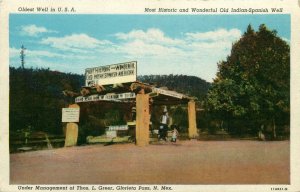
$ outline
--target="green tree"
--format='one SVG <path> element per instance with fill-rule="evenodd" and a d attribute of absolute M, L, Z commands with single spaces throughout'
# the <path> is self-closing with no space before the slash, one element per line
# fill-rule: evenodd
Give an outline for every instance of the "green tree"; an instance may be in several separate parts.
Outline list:
<path fill-rule="evenodd" d="M 58 134 L 62 134 L 61 112 L 61 108 L 68 106 L 70 102 L 62 93 L 62 91 L 68 89 L 68 90 L 78 92 L 84 82 L 84 78 L 82 75 L 59 73 L 61 72 L 51 71 L 48 69 L 39 69 L 17 68 L 10 67 L 10 90 L 9 88 L 10 100 L 9 110 L 10 133 L 30 127 L 35 131 L 43 131 L 49 133 Z"/>
<path fill-rule="evenodd" d="M 209 111 L 213 113 L 218 118 L 225 120 L 231 119 L 235 120 L 239 119 L 254 131 L 262 124 L 268 123 L 272 123 L 273 129 L 273 137 L 276 138 L 276 123 L 288 119 L 289 115 L 290 105 L 289 95 L 290 89 L 290 48 L 288 44 L 278 36 L 276 31 L 271 31 L 263 23 L 256 33 L 250 24 L 240 40 L 233 44 L 231 53 L 226 60 L 218 63 L 218 71 L 211 88 L 207 95 L 206 105 Z M 287 124 L 290 122 L 283 122 Z"/>

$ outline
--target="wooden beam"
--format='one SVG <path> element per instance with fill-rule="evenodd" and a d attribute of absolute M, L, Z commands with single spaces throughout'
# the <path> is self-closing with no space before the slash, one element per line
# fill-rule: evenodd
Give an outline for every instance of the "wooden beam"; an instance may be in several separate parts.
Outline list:
<path fill-rule="evenodd" d="M 196 138 L 198 135 L 197 131 L 196 118 L 196 112 L 195 101 L 192 100 L 188 102 L 188 115 L 189 129 L 188 127 L 189 138 Z"/>
<path fill-rule="evenodd" d="M 82 88 L 80 92 L 82 96 L 84 96 L 89 95 L 91 91 L 89 90 L 91 89 L 86 88 Z"/>
<path fill-rule="evenodd" d="M 130 86 L 130 90 L 137 93 L 142 89 L 146 92 L 144 93 L 148 93 L 152 92 L 152 86 L 138 82 L 133 82 Z"/>
<path fill-rule="evenodd" d="M 147 94 L 137 94 L 136 101 L 136 145 L 141 146 L 145 146 L 149 144 L 149 126 L 150 122 L 149 107 L 149 95 Z"/>

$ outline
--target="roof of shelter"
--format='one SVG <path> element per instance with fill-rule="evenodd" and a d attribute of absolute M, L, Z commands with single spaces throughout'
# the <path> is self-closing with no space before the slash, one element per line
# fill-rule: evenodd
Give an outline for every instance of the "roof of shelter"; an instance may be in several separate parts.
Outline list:
<path fill-rule="evenodd" d="M 134 102 L 136 94 L 142 93 L 149 94 L 150 100 L 153 104 L 165 104 L 163 105 L 171 104 L 169 105 L 176 104 L 182 104 L 186 103 L 191 100 L 195 100 L 195 98 L 186 95 L 181 93 L 163 88 L 158 88 L 153 85 L 137 81 L 133 82 L 123 83 L 108 85 L 97 85 L 89 87 L 87 86 L 82 87 L 80 93 L 75 93 L 71 94 L 67 91 L 64 91 L 64 94 L 68 96 L 75 97 L 75 103 L 100 101 L 109 102 Z"/>

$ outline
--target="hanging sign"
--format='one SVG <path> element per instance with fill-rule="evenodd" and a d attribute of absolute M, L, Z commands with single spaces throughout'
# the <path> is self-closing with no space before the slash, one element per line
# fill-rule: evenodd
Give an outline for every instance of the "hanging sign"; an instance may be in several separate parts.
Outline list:
<path fill-rule="evenodd" d="M 137 71 L 137 62 L 135 61 L 130 61 L 132 62 L 128 62 L 103 66 L 92 68 L 87 68 L 85 71 L 85 82 L 86 86 L 103 85 L 122 83 L 128 82 L 132 82 L 136 81 Z"/>
<path fill-rule="evenodd" d="M 86 97 L 80 96 L 75 98 L 75 103 L 85 102 L 98 101 L 102 101 L 100 100 L 107 101 L 116 101 L 120 100 L 131 99 L 136 97 L 135 93 L 131 92 L 127 92 L 129 93 L 112 94 L 100 95 L 94 94 L 96 95 L 91 95 Z"/>
<path fill-rule="evenodd" d="M 173 97 L 181 99 L 183 98 L 183 94 L 178 93 L 174 91 L 166 90 L 158 88 L 153 88 L 152 91 L 154 93 L 156 93 L 164 95 Z"/>

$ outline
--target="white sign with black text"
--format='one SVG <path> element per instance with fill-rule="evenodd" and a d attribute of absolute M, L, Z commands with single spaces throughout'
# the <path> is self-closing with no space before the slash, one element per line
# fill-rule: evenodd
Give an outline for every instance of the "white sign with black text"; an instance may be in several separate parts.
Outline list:
<path fill-rule="evenodd" d="M 130 61 L 132 62 L 128 62 L 103 66 L 92 68 L 87 68 L 85 71 L 85 82 L 86 86 L 103 85 L 122 83 L 128 82 L 132 82 L 136 81 L 137 71 L 137 62 L 135 61 Z"/>
<path fill-rule="evenodd" d="M 80 96 L 75 98 L 75 103 L 85 102 L 98 101 L 116 101 L 120 100 L 131 99 L 136 97 L 135 93 L 131 92 L 127 92 L 129 93 L 112 94 L 100 95 L 94 94 L 96 95 L 91 95 L 86 97 Z"/>
<path fill-rule="evenodd" d="M 152 91 L 154 93 L 156 93 L 164 95 L 173 97 L 181 99 L 183 98 L 183 94 L 178 93 L 174 91 L 166 90 L 158 88 L 153 88 Z"/>
<path fill-rule="evenodd" d="M 79 108 L 62 108 L 62 122 L 79 122 L 79 118 L 80 110 Z"/>

